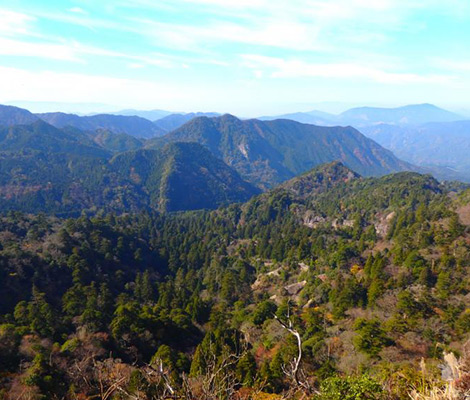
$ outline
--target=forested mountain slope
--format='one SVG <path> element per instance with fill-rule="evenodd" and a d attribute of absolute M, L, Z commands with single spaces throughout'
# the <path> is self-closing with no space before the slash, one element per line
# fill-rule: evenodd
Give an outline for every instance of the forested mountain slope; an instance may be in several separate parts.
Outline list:
<path fill-rule="evenodd" d="M 441 385 L 439 368 L 444 353 L 452 350 L 462 355 L 470 327 L 470 251 L 470 193 L 450 191 L 431 177 L 407 172 L 376 178 L 363 178 L 337 162 L 317 168 L 243 204 L 215 210 L 164 215 L 152 214 L 105 215 L 64 220 L 11 213 L 0 217 L 0 350 L 1 388 L 11 398 L 27 392 L 34 398 L 70 398 L 100 396 L 100 388 L 115 396 L 139 396 L 144 399 L 164 397 L 169 385 L 181 398 L 202 398 L 224 392 L 231 400 L 243 395 L 259 399 L 301 396 L 300 391 L 313 400 L 340 399 L 347 395 L 362 399 L 405 399 L 414 389 L 422 392 Z M 298 353 L 297 340 L 279 321 L 299 335 L 303 351 L 298 374 L 288 375 Z"/>
<path fill-rule="evenodd" d="M 214 118 L 200 117 L 192 120 L 178 129 L 160 138 L 147 142 L 147 147 L 158 147 L 168 142 L 180 141 L 197 142 L 207 147 L 216 157 L 221 158 L 230 166 L 236 169 L 244 179 L 262 188 L 268 188 L 293 177 L 325 162 L 340 161 L 356 172 L 366 176 L 379 176 L 392 172 L 413 169 L 411 165 L 399 160 L 390 152 L 352 128 L 336 127 L 320 127 L 287 120 L 262 121 L 256 120 L 240 120 L 230 114 Z"/>
<path fill-rule="evenodd" d="M 174 211 L 204 208 L 214 208 L 234 202 L 246 200 L 260 191 L 242 180 L 237 173 L 198 144 L 172 143 L 158 150 L 137 150 L 114 155 L 110 150 L 127 149 L 141 145 L 131 137 L 103 132 L 96 136 L 90 136 L 80 131 L 69 129 L 60 130 L 39 120 L 30 125 L 19 125 L 0 128 L 0 207 L 3 211 L 10 210 L 51 213 L 63 215 L 77 215 L 83 211 L 94 213 L 99 210 L 112 211 L 119 213 L 142 210 Z"/>
<path fill-rule="evenodd" d="M 84 131 L 106 130 L 120 134 L 124 133 L 139 138 L 151 138 L 165 133 L 149 120 L 136 116 L 130 116 L 106 114 L 99 114 L 91 116 L 79 116 L 74 114 L 70 114 L 58 112 L 48 113 L 35 114 L 41 119 L 58 128 L 71 127 L 77 128 Z"/>

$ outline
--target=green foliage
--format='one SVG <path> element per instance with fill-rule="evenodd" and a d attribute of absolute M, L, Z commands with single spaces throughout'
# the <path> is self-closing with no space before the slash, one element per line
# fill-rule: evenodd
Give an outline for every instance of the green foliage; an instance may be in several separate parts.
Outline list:
<path fill-rule="evenodd" d="M 381 400 L 386 398 L 385 393 L 380 384 L 370 377 L 366 375 L 358 377 L 335 377 L 329 378 L 323 381 L 320 388 L 320 394 L 314 397 L 317 400 L 362 400 L 366 399 L 375 400 Z"/>
<path fill-rule="evenodd" d="M 89 387 L 98 387 L 96 365 L 114 364 L 113 374 L 123 373 L 129 389 L 136 396 L 140 390 L 152 396 L 164 386 L 147 383 L 148 364 L 154 367 L 161 361 L 173 385 L 180 390 L 184 373 L 194 385 L 223 364 L 230 377 L 245 386 L 262 386 L 268 392 L 285 393 L 291 384 L 284 371 L 297 355 L 297 340 L 273 319 L 274 313 L 285 321 L 288 314 L 302 340 L 302 368 L 314 387 L 325 380 L 322 396 L 376 396 L 382 392 L 361 376 L 334 381 L 340 371 L 345 374 L 387 366 L 397 376 L 407 368 L 416 369 L 421 357 L 432 358 L 464 340 L 470 327 L 467 299 L 470 292 L 468 230 L 455 230 L 450 223 L 453 201 L 432 178 L 409 173 L 374 179 L 361 179 L 336 162 L 311 172 L 240 205 L 236 204 L 213 211 L 158 214 L 144 212 L 119 215 L 100 213 L 68 219 L 10 212 L 0 216 L 0 370 L 8 392 L 12 382 L 29 382 L 29 390 L 51 399 L 83 394 L 89 397 L 98 395 Z M 73 372 L 78 365 L 91 384 Z M 126 170 L 138 154 L 132 153 L 129 165 L 120 164 Z M 368 316 L 352 325 L 354 316 Z M 347 351 L 352 341 L 358 352 Z"/>
<path fill-rule="evenodd" d="M 276 312 L 277 308 L 276 304 L 269 300 L 265 300 L 258 304 L 252 314 L 253 323 L 257 325 L 262 325 L 267 319 L 271 319 Z"/>
<path fill-rule="evenodd" d="M 354 338 L 354 346 L 360 351 L 376 358 L 384 346 L 385 347 L 393 344 L 393 342 L 387 335 L 385 331 L 381 326 L 381 321 L 377 319 L 370 320 L 362 319 L 357 319 L 354 325 L 354 329 L 357 334 Z"/>
<path fill-rule="evenodd" d="M 320 127 L 287 120 L 262 121 L 254 120 L 241 120 L 229 114 L 216 118 L 196 118 L 162 138 L 156 138 L 149 141 L 148 147 L 159 147 L 168 142 L 196 142 L 206 146 L 215 154 L 234 167 L 244 179 L 264 188 L 272 186 L 302 173 L 321 164 L 340 159 L 351 169 L 366 176 L 384 174 L 404 169 L 404 165 L 390 153 L 384 151 L 373 142 L 351 127 Z"/>

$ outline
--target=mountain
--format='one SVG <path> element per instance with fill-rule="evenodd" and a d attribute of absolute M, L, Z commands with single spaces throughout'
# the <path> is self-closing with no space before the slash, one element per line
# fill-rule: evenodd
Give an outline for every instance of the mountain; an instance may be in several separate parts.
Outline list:
<path fill-rule="evenodd" d="M 212 209 L 228 203 L 244 201 L 260 192 L 251 185 L 242 180 L 237 173 L 220 160 L 214 157 L 207 149 L 196 143 L 171 143 L 159 150 L 138 150 L 117 155 L 110 162 L 111 169 L 145 190 L 149 198 L 149 206 L 160 211 L 175 211 L 206 208 Z"/>
<path fill-rule="evenodd" d="M 163 134 L 163 131 L 156 126 L 150 121 L 141 117 L 104 114 L 89 116 L 80 116 L 73 114 L 69 114 L 58 112 L 50 113 L 35 114 L 41 119 L 58 128 L 63 128 L 67 126 L 73 127 L 85 131 L 106 130 L 115 133 L 124 133 L 139 138 L 151 138 Z"/>
<path fill-rule="evenodd" d="M 355 179 L 361 179 L 360 175 L 354 172 L 345 166 L 341 162 L 335 161 L 330 163 L 321 165 L 297 177 L 291 179 L 273 189 L 271 195 L 277 191 L 287 191 L 293 195 L 296 199 L 301 200 L 326 192 L 335 186 L 342 183 L 348 183 Z"/>
<path fill-rule="evenodd" d="M 444 122 L 457 121 L 464 118 L 457 114 L 448 111 L 431 104 L 417 104 L 394 108 L 365 107 L 353 108 L 337 115 L 326 113 L 320 111 L 302 112 L 287 114 L 275 117 L 261 117 L 260 120 L 270 120 L 282 118 L 289 119 L 299 122 L 318 125 L 331 126 L 338 125 L 345 126 L 349 125 L 357 128 L 379 124 L 389 124 L 402 126 L 422 124 L 430 122 Z"/>
<path fill-rule="evenodd" d="M 466 399 L 468 388 L 470 355 L 466 351 L 470 329 L 469 292 L 470 192 L 450 192 L 430 176 L 406 171 L 377 178 L 361 178 L 338 162 L 316 168 L 242 204 L 202 212 L 102 214 L 63 219 L 40 214 L 4 213 L 0 217 L 0 390 L 6 399 L 80 399 L 127 398 L 156 399 L 310 399 L 315 400 L 364 399 Z M 117 162 L 125 171 L 153 159 L 157 151 L 140 150 Z M 203 151 L 196 143 L 166 147 L 169 160 L 188 147 Z M 145 167 L 138 177 L 148 176 Z M 448 373 L 447 384 L 440 372 Z"/>
<path fill-rule="evenodd" d="M 208 112 L 210 113 L 197 112 L 199 113 L 174 114 L 169 115 L 155 121 L 154 120 L 155 125 L 164 131 L 169 132 L 178 128 L 183 125 L 187 122 L 195 118 L 204 116 L 209 117 L 215 117 L 221 115 L 217 113 Z"/>
<path fill-rule="evenodd" d="M 55 153 L 72 154 L 77 156 L 106 158 L 111 154 L 98 146 L 82 132 L 78 131 L 70 132 L 66 130 L 60 130 L 52 126 L 41 120 L 37 120 L 33 123 L 28 125 L 17 125 L 6 127 L 0 127 L 0 152 L 8 152 L 39 151 L 45 153 Z"/>
<path fill-rule="evenodd" d="M 411 105 L 395 108 L 386 108 L 368 107 L 354 108 L 346 111 L 338 115 L 337 120 L 338 122 L 354 126 L 361 126 L 378 124 L 382 123 L 400 125 L 410 125 L 423 124 L 429 122 L 447 122 L 462 119 L 462 117 L 458 115 L 430 104 L 419 104 L 417 105 Z"/>
<path fill-rule="evenodd" d="M 66 113 L 73 113 L 79 115 L 90 115 L 108 113 L 116 108 L 115 107 L 105 103 L 89 102 L 65 102 L 61 101 L 57 102 L 51 101 L 12 101 L 7 104 L 11 105 L 29 110 L 34 110 L 33 113 L 46 113 L 52 110 L 59 110 Z"/>
<path fill-rule="evenodd" d="M 0 105 L 0 126 L 8 126 L 22 124 L 29 124 L 34 122 L 38 120 L 36 116 L 27 110 L 20 108 L 14 106 Z"/>
<path fill-rule="evenodd" d="M 241 179 L 238 174 L 198 144 L 172 143 L 158 150 L 138 150 L 112 155 L 117 151 L 142 145 L 136 139 L 122 134 L 111 134 L 104 132 L 91 136 L 79 131 L 67 129 L 60 130 L 39 119 L 33 124 L 0 128 L 0 210 L 20 210 L 28 212 L 42 212 L 66 215 L 78 214 L 83 211 L 92 212 L 102 209 L 119 213 L 140 210 L 174 211 L 203 208 L 213 208 L 234 202 L 244 201 L 259 191 Z"/>
<path fill-rule="evenodd" d="M 414 164 L 433 170 L 440 179 L 461 179 L 470 182 L 470 162 L 468 156 L 470 152 L 470 121 L 455 121 L 453 122 L 439 122 L 429 123 L 417 126 L 401 126 L 382 124 L 360 128 L 363 133 L 394 153 L 399 157 Z"/>
<path fill-rule="evenodd" d="M 123 133 L 119 134 L 104 130 L 100 130 L 93 132 L 84 132 L 79 129 L 69 126 L 59 129 L 47 123 L 40 119 L 36 119 L 35 123 L 24 125 L 15 125 L 7 127 L 0 127 L 0 141 L 1 151 L 10 151 L 33 150 L 56 153 L 60 152 L 81 155 L 87 155 L 103 157 L 110 157 L 112 153 L 116 153 L 131 150 L 135 150 L 143 146 L 142 140 Z"/>
<path fill-rule="evenodd" d="M 163 110 L 156 109 L 152 110 L 144 110 L 128 109 L 118 111 L 109 113 L 110 114 L 114 115 L 133 116 L 137 116 L 146 119 L 150 121 L 154 121 L 162 118 L 172 114 L 172 112 Z"/>
<path fill-rule="evenodd" d="M 315 110 L 307 112 L 300 112 L 285 114 L 277 116 L 266 116 L 260 117 L 257 119 L 267 121 L 271 120 L 280 119 L 287 119 L 303 123 L 309 124 L 326 126 L 335 125 L 334 120 L 335 122 L 336 117 L 335 115 L 320 111 Z"/>
<path fill-rule="evenodd" d="M 160 138 L 148 141 L 147 147 L 158 147 L 168 142 L 197 142 L 207 147 L 216 157 L 221 158 L 229 165 L 236 169 L 244 179 L 262 188 L 268 188 L 304 172 L 319 164 L 337 160 L 364 176 L 383 175 L 392 172 L 413 169 L 412 166 L 396 158 L 393 154 L 351 127 L 320 127 L 287 120 L 262 121 L 256 120 L 241 120 L 229 114 L 215 118 L 201 117 L 195 118 L 178 129 Z"/>
<path fill-rule="evenodd" d="M 142 147 L 144 142 L 140 139 L 123 133 L 113 133 L 109 131 L 105 130 L 100 130 L 91 135 L 91 137 L 94 142 L 101 147 L 114 153 L 118 153 L 132 150 L 136 150 Z"/>

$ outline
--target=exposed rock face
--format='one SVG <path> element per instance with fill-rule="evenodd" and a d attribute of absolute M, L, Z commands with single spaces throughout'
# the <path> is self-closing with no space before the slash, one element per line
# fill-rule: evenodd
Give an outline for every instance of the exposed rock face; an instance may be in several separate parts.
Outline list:
<path fill-rule="evenodd" d="M 375 225 L 376 232 L 379 236 L 383 237 L 387 235 L 390 224 L 392 220 L 395 216 L 396 215 L 395 211 L 393 211 L 385 216 L 380 218 L 376 224 Z"/>
<path fill-rule="evenodd" d="M 294 296 L 300 293 L 300 291 L 304 288 L 307 283 L 307 281 L 305 280 L 300 282 L 299 282 L 288 285 L 284 287 L 284 288 L 288 295 L 293 296 Z"/>

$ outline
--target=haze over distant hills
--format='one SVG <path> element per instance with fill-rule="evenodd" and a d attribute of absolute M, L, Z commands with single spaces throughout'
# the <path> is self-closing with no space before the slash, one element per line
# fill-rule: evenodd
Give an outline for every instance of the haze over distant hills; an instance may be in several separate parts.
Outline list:
<path fill-rule="evenodd" d="M 168 115 L 154 122 L 158 127 L 164 131 L 169 132 L 178 128 L 193 119 L 201 116 L 212 117 L 220 116 L 221 114 L 213 112 L 204 113 L 202 112 L 195 113 L 191 113 L 181 114 L 180 113 Z"/>
<path fill-rule="evenodd" d="M 222 115 L 216 112 L 174 113 L 164 110 L 145 110 L 128 109 L 106 114 L 95 114 L 84 116 L 67 113 L 57 112 L 33 114 L 25 110 L 19 113 L 26 121 L 33 122 L 35 115 L 59 128 L 70 126 L 84 130 L 94 130 L 101 129 L 116 133 L 124 133 L 141 138 L 152 138 L 174 130 L 193 119 L 202 116 L 213 117 Z M 336 115 L 320 111 L 299 112 L 275 116 L 264 116 L 257 119 L 263 120 L 288 119 L 303 123 L 324 126 L 353 126 L 357 128 L 373 125 L 383 124 L 398 125 L 415 125 L 430 122 L 449 122 L 465 119 L 461 116 L 430 104 L 421 104 L 392 108 L 366 107 L 353 108 Z M 16 123 L 14 119 L 10 122 Z"/>
<path fill-rule="evenodd" d="M 153 121 L 163 118 L 169 115 L 173 114 L 172 112 L 158 109 L 152 110 L 143 110 L 129 109 L 126 109 L 114 112 L 108 113 L 114 115 L 132 116 L 136 116 L 147 119 Z"/>
<path fill-rule="evenodd" d="M 4 105 L 0 105 L 0 125 L 7 126 L 19 124 L 27 124 L 32 123 L 38 120 L 38 117 L 33 114 L 27 110 L 20 108 L 12 106 Z"/>
<path fill-rule="evenodd" d="M 361 128 L 361 132 L 395 153 L 398 157 L 420 166 L 432 168 L 439 168 L 439 172 L 445 172 L 442 167 L 447 168 L 447 174 L 448 178 L 470 181 L 470 161 L 469 157 L 470 151 L 470 121 L 453 121 L 451 122 L 434 122 L 416 126 L 402 126 L 383 124 Z"/>
<path fill-rule="evenodd" d="M 353 126 L 357 128 L 384 123 L 396 125 L 400 125 L 421 124 L 429 122 L 444 122 L 455 121 L 465 119 L 461 115 L 448 111 L 431 104 L 418 104 L 394 108 L 372 107 L 358 107 L 349 109 L 339 114 L 334 114 L 316 110 L 305 112 L 298 112 L 274 116 L 263 116 L 256 119 L 263 120 L 288 119 L 303 123 L 324 126 Z M 112 114 L 129 115 L 136 115 L 154 121 L 156 125 L 164 131 L 169 132 L 180 127 L 185 123 L 196 117 L 203 116 L 213 117 L 222 115 L 214 112 L 180 113 L 171 113 L 167 111 L 156 110 L 151 111 L 125 110 Z"/>
<path fill-rule="evenodd" d="M 430 104 L 421 104 L 394 108 L 361 107 L 348 110 L 340 114 L 336 115 L 316 111 L 301 113 L 286 114 L 280 117 L 295 120 L 301 122 L 327 126 L 342 125 L 351 125 L 387 149 L 391 150 L 399 158 L 421 167 L 433 174 L 440 179 L 470 181 L 470 164 L 468 157 L 470 146 L 470 121 L 466 121 L 464 116 L 443 109 Z M 279 117 L 263 117 L 266 120 L 271 120 Z"/>
<path fill-rule="evenodd" d="M 281 116 L 269 116 L 261 117 L 262 120 L 271 120 L 279 118 L 291 119 L 300 122 L 321 125 L 349 125 L 357 127 L 380 124 L 406 125 L 423 124 L 429 122 L 445 122 L 461 120 L 463 117 L 459 115 L 443 109 L 431 104 L 419 104 L 393 108 L 367 107 L 352 108 L 336 115 L 317 111 L 303 112 L 280 115 Z"/>

